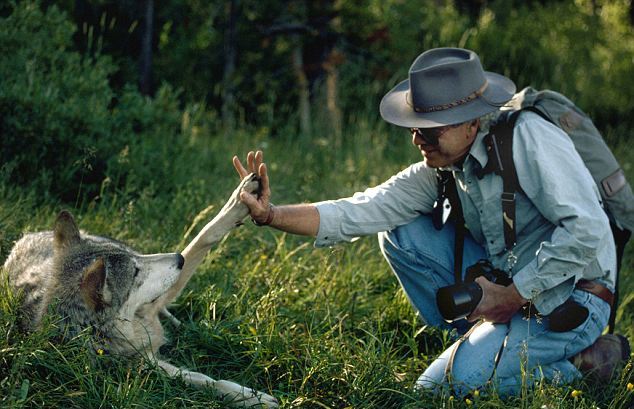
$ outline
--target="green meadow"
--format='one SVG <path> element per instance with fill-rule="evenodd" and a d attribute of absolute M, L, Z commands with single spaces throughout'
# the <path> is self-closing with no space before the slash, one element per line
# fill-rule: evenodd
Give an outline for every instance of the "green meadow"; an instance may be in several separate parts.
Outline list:
<path fill-rule="evenodd" d="M 387 16 L 401 31 L 403 43 L 392 44 L 386 65 L 393 77 L 364 83 L 366 77 L 354 78 L 359 71 L 342 68 L 342 84 L 350 88 L 342 126 L 333 130 L 323 103 L 313 103 L 313 128 L 304 133 L 289 106 L 281 113 L 274 101 L 282 89 L 271 91 L 269 102 L 259 99 L 258 111 L 242 112 L 229 132 L 220 125 L 221 119 L 215 106 L 191 102 L 185 80 L 177 87 L 161 84 L 152 97 L 140 95 L 133 85 L 113 86 L 125 70 L 119 57 L 74 50 L 73 35 L 89 35 L 55 7 L 42 8 L 40 2 L 11 2 L 0 7 L 0 265 L 23 233 L 50 229 L 60 209 L 74 213 L 81 230 L 121 240 L 142 253 L 181 251 L 222 206 L 239 182 L 231 163 L 234 154 L 244 159 L 249 150 L 263 149 L 272 187 L 272 203 L 302 203 L 344 197 L 385 180 L 421 157 L 411 144 L 409 132 L 385 124 L 379 117 L 378 100 L 405 72 L 411 56 L 396 46 L 416 43 L 406 39 L 407 28 L 399 23 L 407 14 L 432 11 L 432 5 L 445 4 L 424 21 L 439 31 L 430 31 L 422 46 L 463 45 L 485 52 L 491 70 L 509 58 L 513 65 L 505 72 L 520 84 L 561 89 L 600 119 L 599 124 L 631 182 L 634 180 L 634 151 L 631 149 L 633 28 L 620 20 L 627 2 L 554 2 L 554 6 L 538 5 L 522 14 L 498 4 L 497 20 L 491 8 L 485 10 L 472 28 L 452 2 L 425 2 L 430 8 L 420 11 L 408 2 L 391 1 Z M 416 393 L 412 387 L 418 377 L 453 340 L 453 334 L 423 325 L 380 253 L 375 236 L 328 248 L 315 249 L 312 240 L 256 226 L 247 220 L 210 252 L 170 311 L 183 325 L 164 323 L 170 340 L 160 353 L 172 363 L 219 379 L 229 379 L 276 396 L 282 408 L 477 408 L 572 409 L 634 408 L 632 359 L 610 384 L 595 385 L 582 380 L 563 387 L 544 382 L 535 385 L 528 379 L 519 397 L 501 398 L 492 387 L 471 395 L 467 401 L 447 394 Z M 221 408 L 224 407 L 211 391 L 189 387 L 139 358 L 97 355 L 90 349 L 88 332 L 66 340 L 59 316 L 48 315 L 38 332 L 22 334 L 18 326 L 20 296 L 10 290 L 5 275 L 0 274 L 0 408 Z M 620 299 L 615 330 L 634 342 L 634 244 L 627 248 L 620 276 Z M 561 31 L 544 37 L 539 61 L 521 71 L 524 54 L 537 53 L 527 22 L 546 22 Z M 578 64 L 558 64 L 550 73 L 556 57 L 578 58 Z M 515 41 L 502 43 L 499 49 L 491 46 L 503 32 Z M 274 72 L 256 80 L 275 88 Z M 381 13 L 380 2 L 368 2 L 367 11 Z M 603 14 L 592 14 L 590 3 L 603 5 Z M 175 41 L 168 44 L 180 52 L 174 58 L 186 58 Z M 587 29 L 594 20 L 602 30 Z M 569 39 L 553 44 L 549 38 Z"/>
<path fill-rule="evenodd" d="M 416 378 L 451 341 L 451 334 L 422 325 L 381 255 L 375 237 L 365 237 L 356 242 L 325 249 L 315 249 L 311 240 L 257 227 L 248 220 L 212 250 L 171 311 L 184 324 L 177 329 L 166 323 L 171 341 L 162 352 L 171 362 L 218 378 L 231 379 L 275 395 L 284 407 L 330 408 L 465 407 L 470 405 L 449 396 L 420 395 L 411 389 Z M 213 140 L 189 141 L 197 146 L 188 157 L 161 157 L 189 175 L 190 180 L 173 191 L 162 191 L 160 180 L 142 192 L 112 192 L 105 188 L 100 199 L 72 209 L 84 230 L 122 240 L 142 252 L 179 251 L 217 211 L 239 181 L 230 163 L 233 154 L 243 154 L 250 148 L 265 148 L 275 203 L 322 200 L 348 194 L 385 179 L 417 157 L 407 134 L 389 132 L 384 126 L 359 124 L 348 144 L 332 149 L 326 141 L 257 140 L 250 134 L 240 134 L 230 141 Z M 50 316 L 41 330 L 28 336 L 16 331 L 18 301 L 3 281 L 0 291 L 0 404 L 4 407 L 222 407 L 209 391 L 197 390 L 166 377 L 160 370 L 146 369 L 142 360 L 121 360 L 114 356 L 93 356 L 83 336 L 60 344 L 58 317 Z M 526 389 L 519 398 L 501 399 L 492 390 L 470 400 L 478 407 L 559 408 L 625 408 L 632 404 L 630 366 L 609 385 L 576 384 L 559 388 L 546 384 Z M 13 241 L 26 231 L 49 229 L 61 204 L 39 204 L 37 191 L 16 191 L 4 185 L 1 192 L 2 252 L 5 257 Z M 630 244 L 621 277 L 621 299 L 616 330 L 634 340 L 633 256 Z M 617 150 L 623 163 L 634 163 L 625 148 Z M 573 398 L 574 390 L 583 392 Z"/>

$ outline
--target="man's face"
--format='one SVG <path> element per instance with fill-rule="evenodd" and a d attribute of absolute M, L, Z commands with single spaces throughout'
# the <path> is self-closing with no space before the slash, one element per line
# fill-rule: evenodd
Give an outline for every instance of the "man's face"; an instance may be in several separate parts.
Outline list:
<path fill-rule="evenodd" d="M 412 143 L 419 148 L 428 166 L 433 168 L 444 167 L 455 163 L 462 159 L 468 152 L 475 138 L 477 131 L 477 122 L 469 121 L 461 124 L 445 126 L 436 128 L 414 128 L 410 129 L 412 136 Z"/>

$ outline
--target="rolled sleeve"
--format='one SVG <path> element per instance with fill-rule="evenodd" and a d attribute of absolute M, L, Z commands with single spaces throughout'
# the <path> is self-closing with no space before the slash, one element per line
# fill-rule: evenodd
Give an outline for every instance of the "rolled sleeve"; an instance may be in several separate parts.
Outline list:
<path fill-rule="evenodd" d="M 320 221 L 319 230 L 315 242 L 315 247 L 324 247 L 331 246 L 342 240 L 346 240 L 346 237 L 339 234 L 342 217 L 342 212 L 334 201 L 326 201 L 315 203 L 315 204 L 320 216 Z M 347 241 L 352 241 L 355 237 L 349 237 Z"/>

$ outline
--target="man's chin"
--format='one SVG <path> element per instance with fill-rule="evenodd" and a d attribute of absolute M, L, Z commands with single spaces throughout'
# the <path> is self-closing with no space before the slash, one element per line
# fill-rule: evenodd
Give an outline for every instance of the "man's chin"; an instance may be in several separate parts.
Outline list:
<path fill-rule="evenodd" d="M 447 166 L 443 164 L 438 162 L 440 161 L 432 159 L 431 159 L 427 157 L 424 157 L 424 162 L 427 166 L 429 168 L 437 168 L 445 166 Z"/>

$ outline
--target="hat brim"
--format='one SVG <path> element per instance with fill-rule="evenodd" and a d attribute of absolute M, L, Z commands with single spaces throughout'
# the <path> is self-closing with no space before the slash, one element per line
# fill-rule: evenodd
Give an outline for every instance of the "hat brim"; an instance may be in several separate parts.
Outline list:
<path fill-rule="evenodd" d="M 403 81 L 386 94 L 380 104 L 380 114 L 384 120 L 398 126 L 410 128 L 428 128 L 455 124 L 468 121 L 479 117 L 498 109 L 511 99 L 516 90 L 514 82 L 504 76 L 490 72 L 484 72 L 488 82 L 488 86 L 481 96 L 467 103 L 449 109 L 425 113 L 421 112 L 416 112 L 408 101 L 409 79 Z"/>

